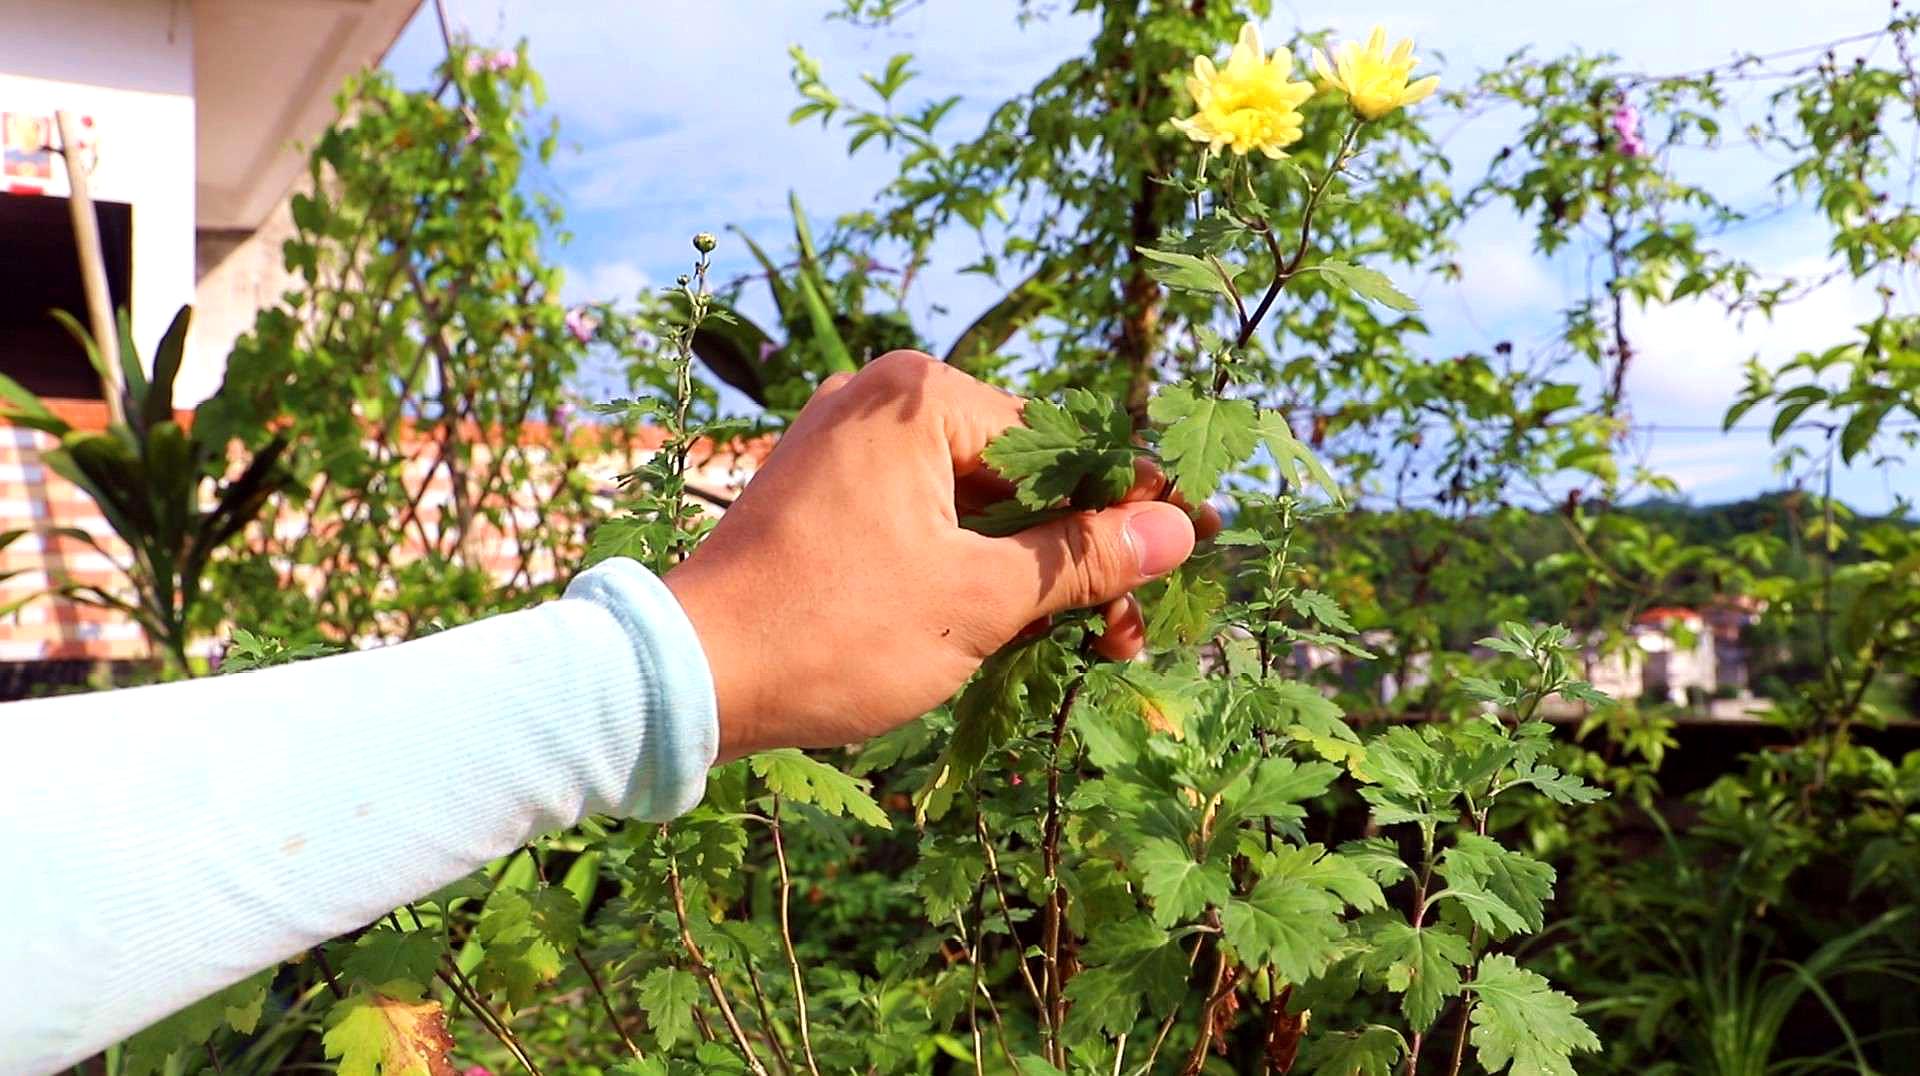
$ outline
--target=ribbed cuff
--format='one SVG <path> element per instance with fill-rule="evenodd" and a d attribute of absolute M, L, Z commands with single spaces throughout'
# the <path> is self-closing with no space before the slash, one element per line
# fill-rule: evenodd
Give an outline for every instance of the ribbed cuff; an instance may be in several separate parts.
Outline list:
<path fill-rule="evenodd" d="M 710 666 L 693 625 L 667 585 L 632 558 L 610 558 L 576 577 L 565 592 L 565 599 L 593 602 L 610 612 L 628 634 L 638 664 L 644 711 L 644 731 L 638 765 L 629 782 L 624 813 L 644 821 L 666 821 L 690 811 L 704 795 L 707 774 L 718 754 L 717 704 Z"/>

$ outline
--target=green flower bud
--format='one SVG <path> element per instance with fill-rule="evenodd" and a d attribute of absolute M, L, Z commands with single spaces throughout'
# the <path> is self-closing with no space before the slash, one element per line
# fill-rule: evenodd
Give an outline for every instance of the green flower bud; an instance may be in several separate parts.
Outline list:
<path fill-rule="evenodd" d="M 713 234 L 703 231 L 695 235 L 692 240 L 693 245 L 700 254 L 709 254 L 717 247 L 717 239 Z"/>

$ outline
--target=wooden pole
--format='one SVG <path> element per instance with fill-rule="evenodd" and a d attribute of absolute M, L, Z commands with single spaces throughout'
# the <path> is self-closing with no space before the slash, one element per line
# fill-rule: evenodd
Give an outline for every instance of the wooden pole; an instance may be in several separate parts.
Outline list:
<path fill-rule="evenodd" d="M 103 363 L 102 388 L 111 421 L 118 424 L 125 421 L 120 374 L 121 367 L 115 314 L 108 284 L 96 213 L 89 192 L 86 173 L 77 151 L 76 123 L 71 113 L 61 109 L 55 113 L 61 151 L 70 184 L 69 205 L 92 333 Z"/>

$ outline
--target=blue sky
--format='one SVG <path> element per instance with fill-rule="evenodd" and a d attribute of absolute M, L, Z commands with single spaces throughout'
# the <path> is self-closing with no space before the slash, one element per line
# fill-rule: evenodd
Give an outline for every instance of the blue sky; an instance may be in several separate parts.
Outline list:
<path fill-rule="evenodd" d="M 915 53 L 923 98 L 959 94 L 963 101 L 943 129 L 950 135 L 976 130 L 987 110 L 1080 49 L 1090 32 L 1087 20 L 1063 14 L 1020 27 L 1012 0 L 931 0 L 883 32 L 823 20 L 826 0 L 445 0 L 456 27 L 486 45 L 528 38 L 532 61 L 547 81 L 565 145 L 552 170 L 535 181 L 564 205 L 575 240 L 558 254 L 574 296 L 611 299 L 683 272 L 691 233 L 736 225 L 777 246 L 788 234 L 787 191 L 797 191 L 816 221 L 861 208 L 891 174 L 891 159 L 874 149 L 848 160 L 843 133 L 785 121 L 795 101 L 787 49 L 798 42 L 821 61 L 831 85 L 850 91 L 861 71 L 878 71 L 895 52 Z M 1736 51 L 1773 52 L 1876 28 L 1885 22 L 1887 0 L 1566 0 L 1553 4 L 1504 0 L 1385 0 L 1364 4 L 1278 0 L 1267 26 L 1272 41 L 1298 27 L 1361 35 L 1374 21 L 1415 37 L 1436 71 L 1458 84 L 1525 45 L 1545 55 L 1572 47 L 1615 52 L 1640 71 L 1683 71 L 1726 59 Z M 1637 315 L 1630 324 L 1639 351 L 1629 384 L 1635 420 L 1667 426 L 1717 426 L 1749 356 L 1775 360 L 1836 341 L 1875 308 L 1865 289 L 1831 286 L 1770 322 L 1735 323 L 1710 304 L 1685 304 Z M 1531 255 L 1528 234 L 1509 220 L 1489 216 L 1466 232 L 1461 283 L 1411 282 L 1443 352 L 1510 339 L 1522 348 L 1550 340 L 1556 311 L 1584 286 L 1582 264 L 1549 264 Z M 1635 449 L 1703 504 L 1778 486 L 1765 436 L 1657 431 L 1641 437 Z M 990 283 L 956 275 L 959 256 L 925 277 L 913 314 L 940 345 L 994 294 Z M 1739 232 L 1738 251 L 1768 265 L 1816 270 L 1824 264 L 1823 234 L 1786 215 Z M 430 1 L 388 59 L 403 84 L 421 85 L 442 51 Z M 1836 492 L 1865 510 L 1887 508 L 1896 489 L 1920 494 L 1914 478 L 1858 468 L 1836 479 Z M 1468 176 L 1511 128 L 1511 118 L 1493 114 L 1454 132 L 1447 147 Z M 1773 167 L 1755 155 L 1723 154 L 1706 177 L 1718 190 L 1762 196 Z M 744 267 L 738 242 L 718 260 L 723 273 Z"/>

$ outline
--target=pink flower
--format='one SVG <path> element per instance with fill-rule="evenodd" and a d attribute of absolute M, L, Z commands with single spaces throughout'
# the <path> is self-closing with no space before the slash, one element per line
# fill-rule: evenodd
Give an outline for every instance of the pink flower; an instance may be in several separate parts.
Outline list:
<path fill-rule="evenodd" d="M 553 407 L 551 413 L 552 422 L 556 425 L 565 425 L 571 420 L 575 412 L 574 406 L 569 402 L 562 401 Z"/>
<path fill-rule="evenodd" d="M 578 342 L 585 344 L 591 342 L 600 323 L 598 318 L 585 307 L 576 307 L 569 310 L 565 317 L 565 326 Z"/>
<path fill-rule="evenodd" d="M 1640 133 L 1641 117 L 1635 105 L 1628 101 L 1622 101 L 1613 112 L 1610 121 L 1611 126 L 1619 140 L 1619 152 L 1630 158 L 1641 158 L 1648 155 L 1648 148 Z"/>
<path fill-rule="evenodd" d="M 758 353 L 758 361 L 764 364 L 779 350 L 770 340 L 764 340 L 759 344 Z"/>
<path fill-rule="evenodd" d="M 483 71 L 500 72 L 509 70 L 516 66 L 518 60 L 517 51 L 510 49 L 500 49 L 488 54 L 483 54 L 478 51 L 469 51 L 464 60 L 464 70 L 469 75 L 476 75 Z"/>

